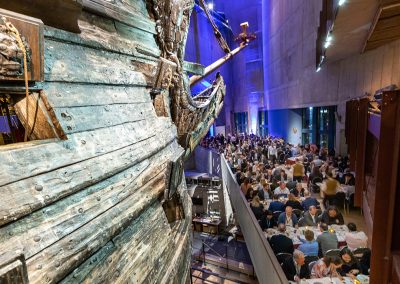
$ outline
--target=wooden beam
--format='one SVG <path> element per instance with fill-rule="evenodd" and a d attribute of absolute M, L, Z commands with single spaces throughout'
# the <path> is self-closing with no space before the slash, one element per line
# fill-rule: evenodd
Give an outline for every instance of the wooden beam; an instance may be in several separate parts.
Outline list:
<path fill-rule="evenodd" d="M 382 114 L 379 147 L 379 152 L 377 172 L 377 179 L 373 223 L 372 253 L 371 262 L 371 275 L 370 279 L 371 283 L 389 283 L 391 271 L 390 263 L 391 257 L 393 222 L 395 215 L 395 205 L 397 186 L 397 182 L 400 146 L 400 97 L 398 93 L 394 91 L 384 93 L 382 101 Z"/>
<path fill-rule="evenodd" d="M 356 160 L 355 167 L 356 179 L 356 183 L 354 201 L 354 205 L 358 207 L 362 207 L 362 201 L 363 193 L 365 189 L 365 164 L 366 146 L 366 142 L 368 125 L 368 98 L 364 98 L 359 101 L 358 107 L 357 124 L 357 130 L 356 134 L 357 138 L 356 151 Z"/>
<path fill-rule="evenodd" d="M 80 0 L 42 0 L 38 1 L 28 0 L 20 0 L 16 1 L 4 0 L 0 0 L 0 7 L 12 11 L 33 17 L 40 19 L 47 25 L 75 33 L 79 33 L 80 31 L 78 24 L 78 19 L 82 9 L 82 5 Z"/>

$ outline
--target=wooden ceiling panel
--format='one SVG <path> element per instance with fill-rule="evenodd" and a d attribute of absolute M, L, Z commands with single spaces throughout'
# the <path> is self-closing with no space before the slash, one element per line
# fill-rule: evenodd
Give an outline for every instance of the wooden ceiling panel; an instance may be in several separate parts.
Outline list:
<path fill-rule="evenodd" d="M 366 41 L 363 48 L 363 52 L 374 49 L 395 40 L 400 39 L 400 1 L 395 1 L 382 1 L 370 30 Z"/>

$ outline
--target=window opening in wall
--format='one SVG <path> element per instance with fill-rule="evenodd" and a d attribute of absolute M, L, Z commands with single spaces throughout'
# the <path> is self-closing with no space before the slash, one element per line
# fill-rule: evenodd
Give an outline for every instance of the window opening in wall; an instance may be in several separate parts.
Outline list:
<path fill-rule="evenodd" d="M 258 112 L 259 128 L 259 135 L 264 137 L 268 135 L 268 111 L 266 110 L 264 111 L 262 110 Z"/>
<path fill-rule="evenodd" d="M 234 113 L 234 117 L 236 132 L 239 133 L 237 134 L 248 133 L 248 113 L 246 112 L 241 112 L 239 113 Z"/>
<path fill-rule="evenodd" d="M 39 92 L 30 93 L 28 97 L 28 104 L 26 104 L 27 100 L 24 93 L 5 93 L 0 92 L 0 146 L 16 143 L 24 142 L 25 131 L 28 129 L 27 137 L 27 141 L 51 139 L 57 138 L 61 139 L 65 139 L 65 135 L 57 122 L 53 111 L 48 106 L 45 96 Z M 58 127 L 53 126 L 58 124 Z M 27 105 L 29 109 L 27 110 Z"/>
<path fill-rule="evenodd" d="M 310 107 L 302 109 L 302 143 L 307 144 L 326 145 L 330 149 L 334 148 L 335 142 L 335 130 L 336 132 L 335 118 L 336 106 L 329 106 L 327 107 Z"/>

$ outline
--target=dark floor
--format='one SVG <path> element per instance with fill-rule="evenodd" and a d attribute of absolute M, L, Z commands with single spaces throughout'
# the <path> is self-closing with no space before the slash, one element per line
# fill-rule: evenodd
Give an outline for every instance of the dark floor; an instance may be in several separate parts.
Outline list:
<path fill-rule="evenodd" d="M 192 255 L 201 255 L 204 241 L 204 249 L 206 253 L 225 258 L 231 259 L 251 265 L 251 260 L 245 243 L 241 241 L 237 241 L 231 237 L 219 236 L 215 236 L 204 233 L 194 232 L 192 251 Z"/>

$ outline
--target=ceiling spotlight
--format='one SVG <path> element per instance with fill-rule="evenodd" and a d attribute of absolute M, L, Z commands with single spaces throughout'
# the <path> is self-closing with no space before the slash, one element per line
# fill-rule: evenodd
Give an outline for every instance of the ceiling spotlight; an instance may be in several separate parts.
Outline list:
<path fill-rule="evenodd" d="M 213 10 L 214 8 L 214 4 L 211 2 L 207 4 L 207 6 L 209 10 Z"/>
<path fill-rule="evenodd" d="M 324 48 L 327 49 L 331 44 L 331 42 L 330 41 L 326 41 L 324 44 Z"/>
<path fill-rule="evenodd" d="M 333 38 L 332 37 L 331 35 L 328 35 L 326 39 L 327 42 L 331 42 Z"/>
<path fill-rule="evenodd" d="M 322 69 L 321 68 L 319 65 L 316 71 L 317 72 L 318 72 Z"/>
<path fill-rule="evenodd" d="M 339 1 L 338 5 L 341 6 L 347 1 L 345 0 L 339 0 Z"/>

